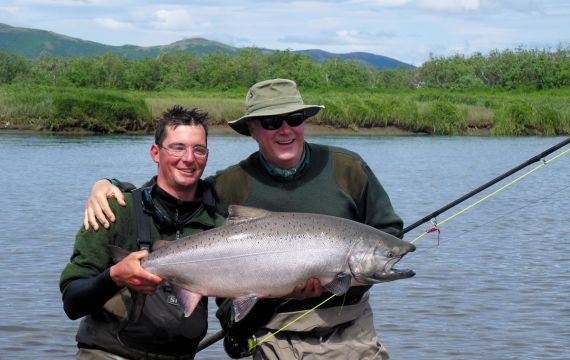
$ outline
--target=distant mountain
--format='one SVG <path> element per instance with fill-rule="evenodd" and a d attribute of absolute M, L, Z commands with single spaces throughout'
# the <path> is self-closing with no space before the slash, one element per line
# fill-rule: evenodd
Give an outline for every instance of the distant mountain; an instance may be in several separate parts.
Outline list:
<path fill-rule="evenodd" d="M 167 45 L 143 47 L 133 45 L 113 46 L 71 37 L 43 30 L 15 27 L 0 23 L 0 51 L 15 53 L 30 58 L 37 58 L 43 53 L 60 57 L 75 57 L 99 55 L 109 53 L 125 56 L 130 59 L 141 59 L 147 57 L 155 57 L 162 53 L 169 52 L 176 49 L 194 54 L 198 56 L 207 54 L 218 53 L 232 54 L 240 49 L 219 42 L 198 38 L 186 39 Z M 410 68 L 414 66 L 391 58 L 364 52 L 358 52 L 343 54 L 336 54 L 316 49 L 291 52 L 310 56 L 313 61 L 322 62 L 329 58 L 337 56 L 345 60 L 350 59 L 355 60 L 367 66 L 378 69 L 395 68 Z M 274 50 L 260 49 L 265 52 Z"/>
<path fill-rule="evenodd" d="M 199 55 L 222 52 L 227 53 L 234 53 L 236 49 L 230 46 L 217 42 L 198 38 L 183 40 L 164 46 L 141 47 L 132 45 L 114 46 L 74 38 L 48 31 L 14 27 L 0 23 L 0 51 L 13 52 L 31 58 L 37 58 L 43 53 L 60 57 L 68 57 L 91 56 L 109 53 L 126 56 L 130 59 L 141 59 L 147 57 L 155 57 L 161 53 L 177 49 Z"/>
<path fill-rule="evenodd" d="M 322 62 L 329 58 L 337 56 L 344 60 L 355 60 L 364 65 L 369 67 L 378 69 L 401 68 L 413 68 L 414 66 L 397 60 L 392 58 L 380 55 L 377 55 L 365 52 L 355 52 L 340 54 L 336 54 L 317 49 L 311 49 L 309 50 L 294 51 L 297 53 L 308 55 L 316 62 Z"/>

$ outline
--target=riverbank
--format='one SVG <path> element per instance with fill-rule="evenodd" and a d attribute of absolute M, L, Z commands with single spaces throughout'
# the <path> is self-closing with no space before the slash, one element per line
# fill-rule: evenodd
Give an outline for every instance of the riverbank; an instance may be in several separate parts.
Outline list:
<path fill-rule="evenodd" d="M 331 126 L 325 125 L 305 124 L 305 135 L 308 136 L 408 136 L 427 135 L 424 133 L 419 133 L 397 128 L 392 126 L 381 128 L 367 128 L 357 129 L 335 128 Z M 219 136 L 241 136 L 228 126 L 224 125 L 215 125 L 213 126 L 209 126 L 209 134 Z"/>
<path fill-rule="evenodd" d="M 326 125 L 322 125 L 306 124 L 305 131 L 306 136 L 404 136 L 425 136 L 430 134 L 423 132 L 415 132 L 391 126 L 380 128 L 361 128 L 357 129 L 337 128 Z M 99 133 L 78 128 L 68 129 L 64 131 L 54 131 L 30 129 L 18 129 L 0 128 L 0 136 L 5 135 L 21 135 L 72 136 L 102 136 Z M 213 125 L 209 127 L 209 135 L 220 136 L 241 136 L 228 126 L 224 125 Z M 470 129 L 466 133 L 458 136 L 491 136 L 491 129 Z M 152 135 L 152 132 L 146 131 L 129 131 L 121 134 L 135 136 Z"/>
<path fill-rule="evenodd" d="M 428 135 L 420 132 L 415 132 L 391 126 L 380 128 L 361 128 L 357 129 L 335 128 L 331 126 L 325 125 L 305 124 L 305 135 L 310 137 L 311 136 L 409 136 Z M 209 135 L 226 136 L 241 136 L 228 126 L 220 125 L 209 126 Z"/>
<path fill-rule="evenodd" d="M 476 90 L 462 91 L 431 89 L 388 90 L 384 89 L 322 89 L 303 92 L 304 102 L 310 104 L 322 104 L 325 108 L 315 117 L 308 120 L 307 133 L 319 135 L 360 135 L 364 136 L 403 135 L 520 136 L 550 136 L 570 134 L 570 104 L 567 100 L 570 95 L 570 89 L 525 92 L 519 91 Z M 231 132 L 226 123 L 243 115 L 243 91 L 206 90 L 187 92 L 174 90 L 151 92 L 122 91 L 97 89 L 50 87 L 0 86 L 0 129 L 16 129 L 78 134 L 141 134 L 152 132 L 156 119 L 164 110 L 176 104 L 191 108 L 197 107 L 209 113 L 212 132 L 223 135 Z"/>

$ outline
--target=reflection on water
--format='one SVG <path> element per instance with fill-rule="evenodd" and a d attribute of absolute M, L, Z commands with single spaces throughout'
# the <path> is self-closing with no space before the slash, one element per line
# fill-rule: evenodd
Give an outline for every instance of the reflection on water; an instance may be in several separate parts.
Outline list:
<path fill-rule="evenodd" d="M 435 235 L 423 238 L 416 243 L 418 250 L 403 260 L 400 266 L 413 268 L 417 274 L 415 278 L 373 286 L 371 295 L 377 331 L 394 359 L 568 359 L 570 355 L 567 345 L 570 334 L 570 243 L 567 239 L 570 228 L 568 205 L 570 177 L 570 155 L 566 155 L 469 211 L 443 225 L 439 246 Z M 152 137 L 75 137 L 0 136 L 0 181 L 3 191 L 0 224 L 1 265 L 3 280 L 0 284 L 0 357 L 10 359 L 49 358 L 71 358 L 75 352 L 74 336 L 78 323 L 67 319 L 62 309 L 58 284 L 59 274 L 70 255 L 75 234 L 81 223 L 83 206 L 92 182 L 101 177 L 116 177 L 140 184 L 153 174 L 155 167 L 148 154 Z M 318 137 L 311 141 L 345 147 L 362 155 L 381 180 L 398 211 L 408 225 L 562 140 L 558 138 L 490 138 L 404 137 L 367 138 L 351 137 Z M 211 174 L 245 157 L 256 148 L 249 138 L 211 136 L 210 140 L 211 154 L 206 174 Z M 225 358 L 219 343 L 197 355 L 199 360 Z M 439 221 L 471 203 L 475 198 L 440 216 Z M 210 332 L 219 330 L 212 313 Z M 410 240 L 420 233 L 419 229 L 405 236 Z"/>

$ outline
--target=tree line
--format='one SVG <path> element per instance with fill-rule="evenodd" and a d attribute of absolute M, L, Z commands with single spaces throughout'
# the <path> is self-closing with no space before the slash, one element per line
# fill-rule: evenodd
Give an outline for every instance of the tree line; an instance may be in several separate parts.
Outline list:
<path fill-rule="evenodd" d="M 238 50 L 236 54 L 213 54 L 198 56 L 178 51 L 163 54 L 155 58 L 146 58 L 142 60 L 130 60 L 123 56 L 108 54 L 90 57 L 66 58 L 43 55 L 34 60 L 12 53 L 0 52 L 0 84 L 24 84 L 69 87 L 155 91 L 170 89 L 230 89 L 250 86 L 254 83 L 269 78 L 292 78 L 303 88 L 348 88 L 353 87 L 374 89 L 429 88 L 458 89 L 488 88 L 493 89 L 552 89 L 570 86 L 570 46 L 555 49 L 532 49 L 496 50 L 486 54 L 478 53 L 468 56 L 432 57 L 418 68 L 374 70 L 355 61 L 331 58 L 321 63 L 314 62 L 307 56 L 285 51 L 266 52 L 253 48 Z"/>

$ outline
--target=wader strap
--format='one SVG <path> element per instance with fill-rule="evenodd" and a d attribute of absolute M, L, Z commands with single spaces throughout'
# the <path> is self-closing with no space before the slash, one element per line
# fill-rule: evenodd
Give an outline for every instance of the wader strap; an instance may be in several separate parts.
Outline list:
<path fill-rule="evenodd" d="M 152 245 L 151 234 L 150 221 L 150 217 L 144 212 L 142 200 L 142 195 L 143 189 L 139 188 L 132 191 L 132 197 L 133 195 L 135 213 L 136 217 L 138 235 L 137 233 L 137 242 L 140 250 L 151 250 Z"/>

